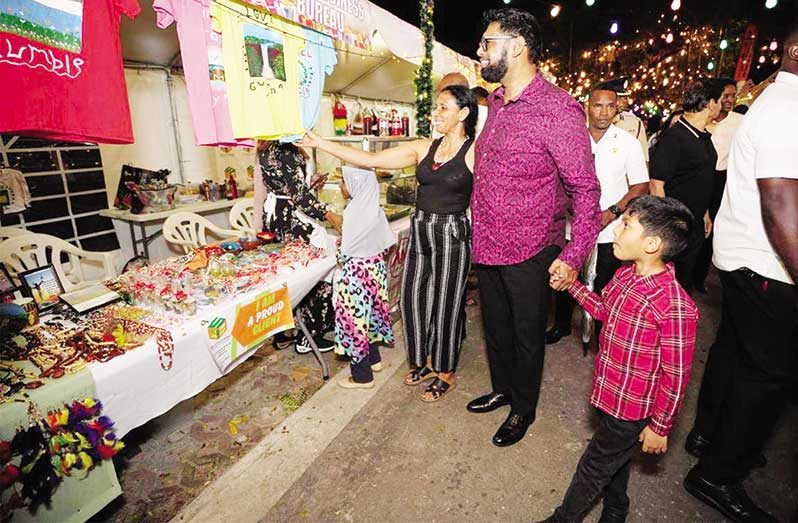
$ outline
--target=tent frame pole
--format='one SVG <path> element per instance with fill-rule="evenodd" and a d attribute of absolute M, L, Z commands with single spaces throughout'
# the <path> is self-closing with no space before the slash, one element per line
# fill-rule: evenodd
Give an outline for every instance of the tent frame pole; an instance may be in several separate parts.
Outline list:
<path fill-rule="evenodd" d="M 185 184 L 184 161 L 182 143 L 177 112 L 177 108 L 174 95 L 173 73 L 170 67 L 154 64 L 126 61 L 124 61 L 124 68 L 135 70 L 159 70 L 165 73 L 172 123 L 173 137 L 176 149 L 178 164 L 178 173 L 181 184 Z"/>

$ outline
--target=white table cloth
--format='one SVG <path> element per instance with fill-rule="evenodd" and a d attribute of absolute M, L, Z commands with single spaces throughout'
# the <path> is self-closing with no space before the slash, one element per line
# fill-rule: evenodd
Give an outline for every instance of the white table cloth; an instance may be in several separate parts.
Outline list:
<path fill-rule="evenodd" d="M 155 340 L 151 338 L 145 345 L 105 363 L 90 365 L 90 371 L 96 385 L 96 394 L 103 404 L 103 414 L 114 420 L 117 434 L 120 438 L 133 429 L 166 412 L 182 401 L 195 396 L 223 375 L 212 358 L 204 338 L 205 327 L 201 323 L 252 300 L 260 293 L 277 289 L 284 284 L 288 286 L 291 303 L 294 308 L 317 284 L 329 276 L 335 266 L 335 258 L 328 256 L 311 262 L 307 267 L 298 268 L 285 275 L 277 275 L 267 288 L 259 288 L 214 306 L 199 310 L 197 314 L 179 327 L 170 330 L 174 343 L 173 366 L 168 372 L 161 368 Z M 239 357 L 227 372 L 250 357 L 254 350 Z"/>

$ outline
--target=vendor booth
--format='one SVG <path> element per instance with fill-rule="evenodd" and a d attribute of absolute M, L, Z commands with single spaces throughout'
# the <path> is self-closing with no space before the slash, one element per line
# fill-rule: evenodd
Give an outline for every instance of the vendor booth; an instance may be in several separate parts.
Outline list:
<path fill-rule="evenodd" d="M 0 19 L 0 82 L 7 79 L 20 92 L 0 110 L 14 116 L 0 125 L 0 295 L 4 309 L 0 353 L 0 519 L 86 521 L 122 492 L 110 458 L 121 448 L 124 435 L 198 393 L 245 361 L 273 334 L 291 328 L 306 329 L 291 311 L 319 282 L 330 279 L 336 266 L 334 234 L 321 245 L 276 242 L 273 234 L 254 230 L 252 194 L 256 176 L 256 138 L 276 139 L 300 135 L 308 120 L 307 99 L 315 100 L 312 126 L 318 134 L 372 151 L 415 139 L 414 72 L 423 61 L 424 40 L 420 30 L 365 0 L 344 3 L 247 0 L 140 0 L 46 2 L 15 0 Z M 414 170 L 377 172 L 383 206 L 400 241 L 389 253 L 390 299 L 397 306 L 415 190 Z M 331 174 L 316 195 L 339 212 L 344 204 L 336 190 L 342 164 L 333 158 L 311 150 L 310 172 Z M 68 111 L 25 118 L 25 88 L 33 99 L 48 96 L 42 78 L 54 77 L 51 98 L 82 99 Z M 435 42 L 434 77 L 458 71 L 476 85 L 476 63 Z M 107 80 L 87 63 L 101 62 L 114 71 Z M 311 53 L 317 68 L 301 69 Z M 325 361 L 316 349 L 314 353 L 327 377 Z M 92 97 L 115 105 L 111 111 Z M 82 85 L 57 84 L 71 78 Z M 208 50 L 196 57 L 197 44 Z"/>

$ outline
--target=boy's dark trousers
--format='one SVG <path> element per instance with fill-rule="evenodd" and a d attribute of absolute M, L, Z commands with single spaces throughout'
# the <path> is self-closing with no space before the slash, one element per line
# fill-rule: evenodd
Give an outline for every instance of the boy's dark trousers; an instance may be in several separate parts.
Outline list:
<path fill-rule="evenodd" d="M 629 499 L 626 493 L 629 479 L 632 455 L 639 449 L 639 435 L 648 423 L 648 419 L 633 421 L 621 420 L 597 410 L 599 418 L 599 425 L 580 460 L 573 478 L 561 505 L 554 512 L 552 520 L 559 522 L 581 522 L 599 495 L 604 494 L 604 508 L 602 521 L 624 521 L 629 509 Z"/>

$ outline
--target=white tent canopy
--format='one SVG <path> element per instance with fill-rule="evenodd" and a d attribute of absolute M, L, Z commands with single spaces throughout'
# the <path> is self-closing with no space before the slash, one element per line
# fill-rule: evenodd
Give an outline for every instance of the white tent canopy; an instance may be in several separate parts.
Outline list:
<path fill-rule="evenodd" d="M 415 99 L 413 81 L 415 71 L 423 59 L 423 35 L 419 29 L 374 4 L 368 3 L 372 46 L 370 52 L 357 49 L 347 50 L 342 42 L 335 42 L 338 49 L 338 65 L 332 75 L 328 77 L 325 86 L 326 92 L 357 97 L 393 100 L 400 102 L 413 103 Z M 142 12 L 133 22 L 123 18 L 121 33 L 123 56 L 126 61 L 167 67 L 180 66 L 180 51 L 175 25 L 161 31 L 157 26 L 151 0 L 141 0 Z M 472 85 L 476 85 L 476 62 L 458 54 L 436 41 L 433 52 L 433 76 L 437 78 L 449 72 L 458 71 L 465 75 Z"/>

